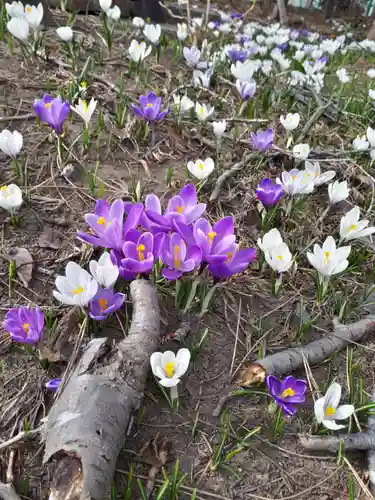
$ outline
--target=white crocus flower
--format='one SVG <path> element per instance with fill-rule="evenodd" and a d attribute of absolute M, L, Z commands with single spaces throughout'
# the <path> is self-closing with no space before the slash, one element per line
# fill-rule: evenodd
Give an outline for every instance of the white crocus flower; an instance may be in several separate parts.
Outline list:
<path fill-rule="evenodd" d="M 310 194 L 314 189 L 314 181 L 308 177 L 304 171 L 300 171 L 297 169 L 293 169 L 288 172 L 282 172 L 281 177 L 276 179 L 276 183 L 282 185 L 285 191 L 289 196 Z"/>
<path fill-rule="evenodd" d="M 365 237 L 374 233 L 375 233 L 375 227 L 367 227 L 370 221 L 366 220 L 360 220 L 360 209 L 357 205 L 346 214 L 346 215 L 341 218 L 340 227 L 340 239 L 344 241 L 348 241 Z"/>
<path fill-rule="evenodd" d="M 214 113 L 214 109 L 211 105 L 201 104 L 198 102 L 196 102 L 195 107 L 196 114 L 199 121 L 205 121 Z"/>
<path fill-rule="evenodd" d="M 5 7 L 8 15 L 12 18 L 15 17 L 24 17 L 24 7 L 21 1 L 14 1 L 11 3 L 5 3 Z"/>
<path fill-rule="evenodd" d="M 357 151 L 366 151 L 369 147 L 369 143 L 366 139 L 366 136 L 361 136 L 363 137 L 357 136 L 357 138 L 353 140 L 353 144 L 352 142 L 353 148 Z"/>
<path fill-rule="evenodd" d="M 231 72 L 234 77 L 238 80 L 248 82 L 252 81 L 254 73 L 257 69 L 257 68 L 253 61 L 249 60 L 243 61 L 245 62 L 238 61 L 234 64 L 231 65 Z"/>
<path fill-rule="evenodd" d="M 23 42 L 26 42 L 29 36 L 29 25 L 27 21 L 23 18 L 19 17 L 14 17 L 10 19 L 10 20 L 7 24 L 7 29 L 12 36 L 17 39 Z"/>
<path fill-rule="evenodd" d="M 305 53 L 303 50 L 296 50 L 295 55 L 294 53 L 293 59 L 297 60 L 298 61 L 302 61 L 304 58 L 306 54 Z"/>
<path fill-rule="evenodd" d="M 183 24 L 177 23 L 177 37 L 180 41 L 184 41 L 187 37 L 189 33 L 188 31 L 188 27 L 186 23 L 181 23 Z"/>
<path fill-rule="evenodd" d="M 223 135 L 226 129 L 227 123 L 225 120 L 220 121 L 212 122 L 213 130 L 214 134 L 219 138 Z"/>
<path fill-rule="evenodd" d="M 65 42 L 70 42 L 73 38 L 73 31 L 71 27 L 69 26 L 63 26 L 56 29 L 57 34 L 60 39 Z"/>
<path fill-rule="evenodd" d="M 336 71 L 336 74 L 341 83 L 345 84 L 351 81 L 351 79 L 347 73 L 347 72 L 346 68 L 341 68 Z"/>
<path fill-rule="evenodd" d="M 318 161 L 309 162 L 311 161 L 305 161 L 305 174 L 313 180 L 315 186 L 319 186 L 331 180 L 335 177 L 336 173 L 335 171 L 331 170 L 321 173 L 320 166 Z"/>
<path fill-rule="evenodd" d="M 174 102 L 173 106 L 177 109 L 179 114 L 181 115 L 187 112 L 194 107 L 194 102 L 189 98 L 186 95 L 181 97 L 175 94 L 173 94 L 173 98 Z"/>
<path fill-rule="evenodd" d="M 213 69 L 209 69 L 205 72 L 198 70 L 194 70 L 193 75 L 193 82 L 195 86 L 201 86 L 205 88 L 209 88 L 211 79 L 213 73 Z"/>
<path fill-rule="evenodd" d="M 277 273 L 281 273 L 285 272 L 289 270 L 293 264 L 293 258 L 291 253 L 286 243 L 282 242 L 281 244 L 273 248 L 269 251 L 265 253 L 265 259 L 269 266 Z"/>
<path fill-rule="evenodd" d="M 145 26 L 145 22 L 142 18 L 138 17 L 134 17 L 132 22 L 133 26 L 137 27 L 138 28 L 143 28 Z"/>
<path fill-rule="evenodd" d="M 146 24 L 144 27 L 143 32 L 144 36 L 153 44 L 157 44 L 160 38 L 161 34 L 161 27 L 159 24 L 155 25 L 151 24 Z"/>
<path fill-rule="evenodd" d="M 152 47 L 150 46 L 147 47 L 146 43 L 143 40 L 140 44 L 137 40 L 133 39 L 130 44 L 128 51 L 131 59 L 135 62 L 137 63 L 140 61 L 142 61 L 151 53 Z"/>
<path fill-rule="evenodd" d="M 99 4 L 101 8 L 104 13 L 107 13 L 109 9 L 110 9 L 112 4 L 112 0 L 99 0 Z"/>
<path fill-rule="evenodd" d="M 98 289 L 98 283 L 90 274 L 76 263 L 71 261 L 66 265 L 65 276 L 59 276 L 56 278 L 55 285 L 58 291 L 53 291 L 54 297 L 63 304 L 72 305 L 76 305 L 82 307 L 86 307 L 95 296 Z"/>
<path fill-rule="evenodd" d="M 332 383 L 325 395 L 317 400 L 314 405 L 314 410 L 315 416 L 318 422 L 328 429 L 333 430 L 338 430 L 346 427 L 340 424 L 336 424 L 336 420 L 345 420 L 353 414 L 355 410 L 354 406 L 350 404 L 338 406 L 341 398 L 341 386 L 337 383 Z"/>
<path fill-rule="evenodd" d="M 281 245 L 283 242 L 281 235 L 278 229 L 274 228 L 264 234 L 263 238 L 259 238 L 257 241 L 257 244 L 261 250 L 265 253 L 270 252 L 275 248 Z"/>
<path fill-rule="evenodd" d="M 92 114 L 94 113 L 97 103 L 97 101 L 93 98 L 92 97 L 88 105 L 86 101 L 85 100 L 79 99 L 78 105 L 74 106 L 71 106 L 72 111 L 76 112 L 84 121 L 87 128 L 91 120 Z"/>
<path fill-rule="evenodd" d="M 119 270 L 117 266 L 112 263 L 109 252 L 104 252 L 101 256 L 98 261 L 93 260 L 89 262 L 89 267 L 91 274 L 97 282 L 101 285 L 106 288 L 110 288 L 114 285 L 118 278 L 119 274 Z"/>
<path fill-rule="evenodd" d="M 188 162 L 187 167 L 190 173 L 200 180 L 204 180 L 211 174 L 215 167 L 214 162 L 212 158 L 208 158 L 203 161 L 199 158 L 196 162 L 190 161 Z"/>
<path fill-rule="evenodd" d="M 366 131 L 366 136 L 368 141 L 371 148 L 375 148 L 375 129 L 368 127 Z"/>
<path fill-rule="evenodd" d="M 44 11 L 43 6 L 40 2 L 37 7 L 28 5 L 28 3 L 25 7 L 25 18 L 29 25 L 34 31 L 38 30 L 43 18 Z"/>
<path fill-rule="evenodd" d="M 321 276 L 326 277 L 338 274 L 345 270 L 348 266 L 349 263 L 347 259 L 351 250 L 350 246 L 336 248 L 336 244 L 334 239 L 332 236 L 328 236 L 321 247 L 317 244 L 314 245 L 313 252 L 307 252 L 307 257 L 310 263 L 318 272 Z"/>
<path fill-rule="evenodd" d="M 0 187 L 0 207 L 8 211 L 12 214 L 19 209 L 22 204 L 22 191 L 18 186 L 14 184 L 6 185 Z"/>
<path fill-rule="evenodd" d="M 23 138 L 21 134 L 17 131 L 12 132 L 4 128 L 0 134 L 0 149 L 3 153 L 12 158 L 16 158 L 19 154 L 21 150 L 23 143 Z"/>
<path fill-rule="evenodd" d="M 114 22 L 119 20 L 121 16 L 121 12 L 120 8 L 116 5 L 115 4 L 112 8 L 108 9 L 107 14 L 108 18 L 112 21 Z"/>
<path fill-rule="evenodd" d="M 151 368 L 154 375 L 155 376 L 160 379 L 159 382 L 161 386 L 172 388 L 176 387 L 180 381 L 180 377 L 185 374 L 188 368 L 191 356 L 189 349 L 183 348 L 178 351 L 176 356 L 172 351 L 167 351 L 163 353 L 159 352 L 155 352 L 151 355 L 150 360 Z"/>
<path fill-rule="evenodd" d="M 298 126 L 300 121 L 300 117 L 299 113 L 288 113 L 285 118 L 284 115 L 280 115 L 280 121 L 285 129 L 285 130 L 290 131 L 295 130 Z"/>
<path fill-rule="evenodd" d="M 375 90 L 371 89 L 369 89 L 368 94 L 371 99 L 375 100 Z"/>
<path fill-rule="evenodd" d="M 348 198 L 350 191 L 349 187 L 348 189 L 347 181 L 340 182 L 338 181 L 333 181 L 335 182 L 329 184 L 328 187 L 328 193 L 330 201 L 330 204 L 335 204 L 340 202 Z"/>
<path fill-rule="evenodd" d="M 375 78 L 375 68 L 370 68 L 367 72 L 367 76 L 372 79 Z"/>
<path fill-rule="evenodd" d="M 293 155 L 296 159 L 301 160 L 303 161 L 307 159 L 308 155 L 309 155 L 310 149 L 309 145 L 306 143 L 299 143 L 301 144 L 296 144 L 293 148 Z"/>
<path fill-rule="evenodd" d="M 191 67 L 196 67 L 199 61 L 201 56 L 201 52 L 197 47 L 193 46 L 191 48 L 187 47 L 184 47 L 183 52 L 184 57 L 188 66 Z"/>

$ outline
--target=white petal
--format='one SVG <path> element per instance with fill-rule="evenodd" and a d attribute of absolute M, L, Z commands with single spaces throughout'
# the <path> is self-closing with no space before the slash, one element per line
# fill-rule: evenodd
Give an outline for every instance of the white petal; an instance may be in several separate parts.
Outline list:
<path fill-rule="evenodd" d="M 159 381 L 160 385 L 164 386 L 165 387 L 175 387 L 180 381 L 180 379 L 178 378 L 172 377 L 174 378 L 164 378 Z"/>
<path fill-rule="evenodd" d="M 345 425 L 343 425 L 335 424 L 337 423 L 333 420 L 323 420 L 322 423 L 325 428 L 332 430 L 339 430 L 345 428 Z"/>
<path fill-rule="evenodd" d="M 54 290 L 53 293 L 54 297 L 60 302 L 67 305 L 75 305 L 75 300 L 70 296 L 64 295 Z"/>
<path fill-rule="evenodd" d="M 353 405 L 349 404 L 345 405 L 342 405 L 338 407 L 334 415 L 335 420 L 343 420 L 348 418 L 354 413 L 355 409 Z"/>
<path fill-rule="evenodd" d="M 325 397 L 321 397 L 315 401 L 314 407 L 314 411 L 316 419 L 320 424 L 323 421 L 324 417 L 324 409 Z"/>
<path fill-rule="evenodd" d="M 176 369 L 174 375 L 174 376 L 179 378 L 180 377 L 185 374 L 188 368 L 191 356 L 189 349 L 185 348 L 181 348 L 177 353 L 176 360 Z"/>
<path fill-rule="evenodd" d="M 325 395 L 325 400 L 324 411 L 329 407 L 335 409 L 338 407 L 341 397 L 341 385 L 335 382 L 331 384 L 331 385 L 328 389 Z"/>
<path fill-rule="evenodd" d="M 163 378 L 164 376 L 164 374 L 160 377 L 160 372 L 156 370 L 161 368 L 162 358 L 162 353 L 160 352 L 154 352 L 150 357 L 150 363 L 152 371 L 154 375 L 160 378 Z"/>

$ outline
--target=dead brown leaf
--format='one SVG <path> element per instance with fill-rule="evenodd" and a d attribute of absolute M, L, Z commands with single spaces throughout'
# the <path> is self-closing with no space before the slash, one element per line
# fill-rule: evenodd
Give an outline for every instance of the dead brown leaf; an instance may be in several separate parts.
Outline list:
<path fill-rule="evenodd" d="M 33 263 L 33 259 L 31 255 L 27 249 L 23 248 L 15 247 L 8 252 L 8 260 L 15 262 L 16 266 L 17 275 L 25 287 L 28 287 L 29 283 L 32 279 Z"/>
<path fill-rule="evenodd" d="M 42 233 L 40 234 L 38 242 L 38 246 L 42 248 L 48 248 L 57 250 L 57 249 L 61 248 L 62 238 L 58 231 L 54 230 L 52 226 L 46 225 Z"/>

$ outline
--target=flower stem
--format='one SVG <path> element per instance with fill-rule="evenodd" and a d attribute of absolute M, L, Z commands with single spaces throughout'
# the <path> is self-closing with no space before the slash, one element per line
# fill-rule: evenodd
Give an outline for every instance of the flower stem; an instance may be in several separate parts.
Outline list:
<path fill-rule="evenodd" d="M 178 386 L 176 385 L 170 388 L 170 394 L 172 406 L 172 409 L 177 411 L 179 407 L 178 388 Z"/>

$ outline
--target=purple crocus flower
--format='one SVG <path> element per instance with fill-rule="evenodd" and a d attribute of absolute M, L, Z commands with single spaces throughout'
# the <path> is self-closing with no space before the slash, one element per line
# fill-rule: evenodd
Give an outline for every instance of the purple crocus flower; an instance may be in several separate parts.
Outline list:
<path fill-rule="evenodd" d="M 163 111 L 161 111 L 162 101 L 161 97 L 157 97 L 154 92 L 150 92 L 146 95 L 141 95 L 139 98 L 139 106 L 132 104 L 132 109 L 136 115 L 144 119 L 150 123 L 154 121 L 162 120 L 168 112 L 168 107 Z"/>
<path fill-rule="evenodd" d="M 144 209 L 142 204 L 134 204 L 129 211 L 125 224 L 123 223 L 124 209 L 124 203 L 121 199 L 117 199 L 110 205 L 105 200 L 100 200 L 96 202 L 95 213 L 86 214 L 85 217 L 86 222 L 95 234 L 89 234 L 78 231 L 78 237 L 82 240 L 95 246 L 99 246 L 116 250 L 121 252 L 122 248 L 127 232 L 138 225 L 140 219 Z"/>
<path fill-rule="evenodd" d="M 277 45 L 277 46 L 281 52 L 283 52 L 288 49 L 289 45 L 286 41 L 285 43 L 284 43 Z"/>
<path fill-rule="evenodd" d="M 266 131 L 260 130 L 254 133 L 253 131 L 251 134 L 251 140 L 254 148 L 261 152 L 265 152 L 266 151 L 272 146 L 274 137 L 273 129 L 269 127 Z"/>
<path fill-rule="evenodd" d="M 292 405 L 296 404 L 300 404 L 304 402 L 306 397 L 305 395 L 307 387 L 307 381 L 295 379 L 292 375 L 280 380 L 271 374 L 266 377 L 266 384 L 270 394 L 275 401 L 278 407 L 282 408 L 284 414 L 290 416 L 294 415 L 296 412 L 296 408 Z"/>
<path fill-rule="evenodd" d="M 145 212 L 149 220 L 158 226 L 159 231 L 169 232 L 173 227 L 173 221 L 177 219 L 186 224 L 190 224 L 202 216 L 206 208 L 206 204 L 198 203 L 196 189 L 194 184 L 188 184 L 181 189 L 178 195 L 172 197 L 163 216 L 161 212 L 160 202 L 155 195 L 147 200 L 146 203 L 151 210 L 146 208 Z"/>
<path fill-rule="evenodd" d="M 181 277 L 183 273 L 192 271 L 195 268 L 201 263 L 201 250 L 195 245 L 187 246 L 180 234 L 176 233 L 172 233 L 165 241 L 161 255 L 163 263 L 168 267 L 162 269 L 162 275 L 168 280 L 175 280 Z"/>
<path fill-rule="evenodd" d="M 251 36 L 242 34 L 236 34 L 235 37 L 235 41 L 242 44 L 251 40 Z"/>
<path fill-rule="evenodd" d="M 202 260 L 210 264 L 221 263 L 227 260 L 227 253 L 234 243 L 236 238 L 234 234 L 234 217 L 228 216 L 221 219 L 212 226 L 206 219 L 201 218 L 196 221 L 193 227 L 193 235 L 195 243 L 200 249 L 202 253 Z"/>
<path fill-rule="evenodd" d="M 112 290 L 106 288 L 98 287 L 98 291 L 95 297 L 89 303 L 89 313 L 90 317 L 96 320 L 100 321 L 106 319 L 109 314 L 119 309 L 122 305 L 126 299 L 126 295 L 121 293 L 116 293 Z"/>
<path fill-rule="evenodd" d="M 295 41 L 299 37 L 300 33 L 300 31 L 298 30 L 292 30 L 290 34 L 290 38 Z"/>
<path fill-rule="evenodd" d="M 2 327 L 9 333 L 13 341 L 28 344 L 35 344 L 40 340 L 44 327 L 44 315 L 42 310 L 37 307 L 33 308 L 23 307 L 16 307 L 10 309 L 7 313 Z"/>
<path fill-rule="evenodd" d="M 46 389 L 55 392 L 57 392 L 58 389 L 60 384 L 61 384 L 62 380 L 61 378 L 54 378 L 56 379 L 52 379 L 45 384 Z"/>
<path fill-rule="evenodd" d="M 232 19 L 242 19 L 244 15 L 245 14 L 234 12 L 233 11 L 230 15 Z"/>
<path fill-rule="evenodd" d="M 239 250 L 238 244 L 234 243 L 226 248 L 223 252 L 226 258 L 226 260 L 222 262 L 216 262 L 208 265 L 208 269 L 214 278 L 228 278 L 245 270 L 248 266 L 256 257 L 256 250 L 252 248 L 243 249 Z"/>
<path fill-rule="evenodd" d="M 229 49 L 227 53 L 230 59 L 234 62 L 235 62 L 239 61 L 244 62 L 248 56 L 248 51 L 246 50 L 241 50 L 235 49 L 231 48 L 233 49 Z"/>
<path fill-rule="evenodd" d="M 251 80 L 250 82 L 246 82 L 239 80 L 237 80 L 236 85 L 237 89 L 239 92 L 242 99 L 242 100 L 246 101 L 250 98 L 254 97 L 256 90 L 257 86 L 255 80 Z"/>
<path fill-rule="evenodd" d="M 57 135 L 61 135 L 63 131 L 63 126 L 64 122 L 68 116 L 70 111 L 70 104 L 68 99 L 63 103 L 61 96 L 54 98 L 48 94 L 44 94 L 43 99 L 36 99 L 33 106 L 34 110 L 40 119 L 41 122 L 44 122 L 51 126 L 55 131 Z"/>
<path fill-rule="evenodd" d="M 141 234 L 138 230 L 134 229 L 129 231 L 122 249 L 125 258 L 121 259 L 121 266 L 123 269 L 119 272 L 127 272 L 132 275 L 137 274 L 147 274 L 151 272 L 155 262 L 159 257 L 166 236 L 165 233 L 159 233 L 154 236 L 151 232 L 146 232 Z"/>
<path fill-rule="evenodd" d="M 256 189 L 256 193 L 258 200 L 262 202 L 265 207 L 271 207 L 275 205 L 285 194 L 284 190 L 282 186 L 273 182 L 271 179 L 265 178 L 258 185 Z"/>

